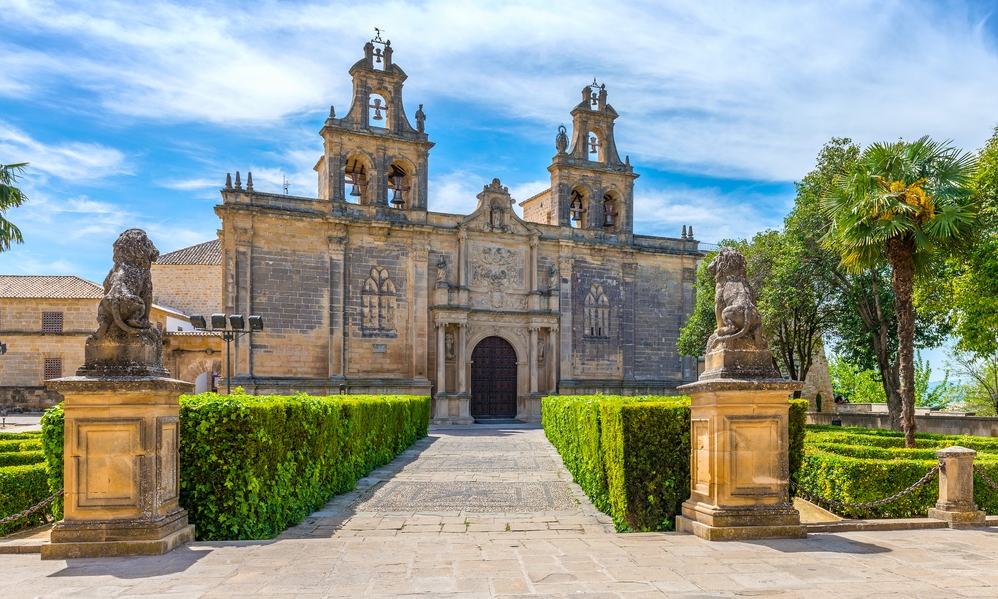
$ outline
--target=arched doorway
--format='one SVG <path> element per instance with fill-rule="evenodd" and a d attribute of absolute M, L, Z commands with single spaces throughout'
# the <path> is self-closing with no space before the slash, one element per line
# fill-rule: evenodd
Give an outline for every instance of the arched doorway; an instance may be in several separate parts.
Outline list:
<path fill-rule="evenodd" d="M 479 342 L 472 353 L 472 367 L 470 413 L 473 418 L 514 418 L 517 412 L 517 365 L 516 352 L 510 343 L 498 336 L 490 336 Z"/>

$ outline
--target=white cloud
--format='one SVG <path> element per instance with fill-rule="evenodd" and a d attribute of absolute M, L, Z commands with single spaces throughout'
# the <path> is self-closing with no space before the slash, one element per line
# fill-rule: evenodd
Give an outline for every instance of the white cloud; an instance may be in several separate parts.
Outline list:
<path fill-rule="evenodd" d="M 480 193 L 484 184 L 479 176 L 468 172 L 458 171 L 441 176 L 429 178 L 429 186 L 428 209 L 432 211 L 453 214 L 469 214 L 475 210 L 477 206 L 476 195 Z"/>
<path fill-rule="evenodd" d="M 769 228 L 777 229 L 782 227 L 782 215 L 785 210 L 776 210 L 769 214 L 761 210 L 772 202 L 772 198 L 759 196 L 747 192 L 725 193 L 715 189 L 674 186 L 665 189 L 635 192 L 634 233 L 679 238 L 683 226 L 693 226 L 696 239 L 712 243 L 731 238 L 749 238 L 757 232 Z"/>
<path fill-rule="evenodd" d="M 343 2 L 289 5 L 281 2 L 184 4 L 164 3 L 0 1 L 8 19 L 52 42 L 44 51 L 5 46 L 14 68 L 2 76 L 19 95 L 56 81 L 90 88 L 111 111 L 148 118 L 236 123 L 274 123 L 336 103 L 342 113 L 352 91 L 345 71 L 357 58 L 372 29 L 389 15 L 395 58 L 409 73 L 406 95 L 410 104 L 425 101 L 430 125 L 448 115 L 433 112 L 435 101 L 461 101 L 487 117 L 527 121 L 538 134 L 568 119 L 567 111 L 579 101 L 579 89 L 595 75 L 607 82 L 612 103 L 620 113 L 618 146 L 635 163 L 721 176 L 792 180 L 807 172 L 821 144 L 832 136 L 850 136 L 863 143 L 926 134 L 951 139 L 969 150 L 980 146 L 997 119 L 993 107 L 998 104 L 998 60 L 992 40 L 970 5 L 912 0 L 771 3 L 663 1 L 609 5 L 595 0 L 502 3 L 438 0 L 416 3 L 386 2 L 373 12 L 369 5 Z M 578 14 L 604 15 L 600 18 L 577 19 Z"/>
<path fill-rule="evenodd" d="M 92 180 L 127 171 L 123 154 L 118 150 L 94 143 L 68 142 L 57 144 L 46 144 L 35 139 L 20 129 L 0 119 L 0 163 L 13 163 L 28 162 L 32 168 L 63 179 L 84 180 Z"/>

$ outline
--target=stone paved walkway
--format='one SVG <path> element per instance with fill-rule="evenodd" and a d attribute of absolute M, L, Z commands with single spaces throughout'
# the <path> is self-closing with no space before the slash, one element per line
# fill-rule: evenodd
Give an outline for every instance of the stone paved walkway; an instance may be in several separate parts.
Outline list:
<path fill-rule="evenodd" d="M 491 597 L 626 598 L 661 597 L 901 598 L 998 597 L 998 528 L 967 531 L 935 530 L 811 535 L 808 539 L 743 543 L 710 543 L 678 533 L 616 534 L 571 482 L 540 430 L 527 428 L 439 428 L 392 464 L 365 479 L 356 491 L 340 497 L 274 541 L 194 543 L 161 557 L 40 562 L 37 555 L 0 555 L 0 598 L 9 599 L 36 597 L 198 598 L 221 597 L 433 597 L 471 599 Z"/>

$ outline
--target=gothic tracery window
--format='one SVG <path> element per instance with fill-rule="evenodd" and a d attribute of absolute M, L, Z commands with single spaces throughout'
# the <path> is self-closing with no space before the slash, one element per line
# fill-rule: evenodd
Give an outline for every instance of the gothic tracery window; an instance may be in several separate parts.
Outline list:
<path fill-rule="evenodd" d="M 598 282 L 594 282 L 591 287 L 584 301 L 584 317 L 585 335 L 591 337 L 609 337 L 609 300 L 603 290 L 602 285 Z"/>
<path fill-rule="evenodd" d="M 362 336 L 367 337 L 396 337 L 394 317 L 396 297 L 396 288 L 385 268 L 376 266 L 371 269 L 370 276 L 365 280 L 362 291 Z"/>

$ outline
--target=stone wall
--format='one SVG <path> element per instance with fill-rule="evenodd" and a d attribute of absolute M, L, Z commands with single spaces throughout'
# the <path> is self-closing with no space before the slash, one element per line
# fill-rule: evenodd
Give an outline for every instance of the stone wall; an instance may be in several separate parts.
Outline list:
<path fill-rule="evenodd" d="M 960 416 L 950 416 L 939 413 L 928 415 L 915 415 L 917 431 L 922 432 L 952 435 L 968 435 L 990 437 L 998 437 L 998 418 L 992 417 Z M 833 420 L 839 420 L 843 426 L 850 426 L 880 429 L 891 429 L 890 418 L 887 413 L 822 413 L 808 412 L 808 424 L 816 424 L 831 425 Z"/>
<path fill-rule="evenodd" d="M 44 390 L 44 366 L 46 358 L 62 358 L 62 376 L 71 376 L 83 364 L 86 338 L 97 328 L 96 317 L 98 299 L 44 299 L 2 298 L 0 302 L 0 339 L 9 346 L 7 352 L 0 360 L 0 405 L 12 405 L 35 408 L 49 407 L 61 400 L 59 394 Z M 63 316 L 63 333 L 42 333 L 42 312 L 61 312 Z"/>
<path fill-rule="evenodd" d="M 194 314 L 208 315 L 222 312 L 222 265 L 158 265 L 154 263 L 151 268 L 154 293 L 154 303 L 170 307 L 189 315 Z"/>
<path fill-rule="evenodd" d="M 807 375 L 801 397 L 810 400 L 810 411 L 817 411 L 817 405 L 814 397 L 820 392 L 822 397 L 822 412 L 831 412 L 834 405 L 834 394 L 827 360 L 823 347 L 818 347 L 812 359 L 812 365 Z"/>

